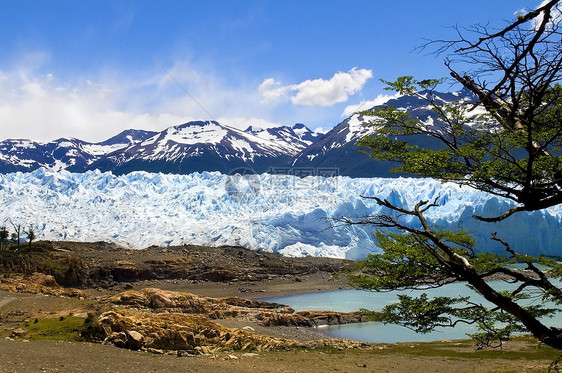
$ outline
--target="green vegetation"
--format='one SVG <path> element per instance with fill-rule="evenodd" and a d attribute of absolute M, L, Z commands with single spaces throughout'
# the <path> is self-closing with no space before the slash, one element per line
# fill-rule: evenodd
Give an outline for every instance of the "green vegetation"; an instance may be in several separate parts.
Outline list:
<path fill-rule="evenodd" d="M 48 318 L 35 319 L 27 323 L 23 326 L 27 331 L 25 337 L 31 340 L 40 340 L 38 339 L 49 340 L 76 341 L 82 341 L 83 339 L 81 335 L 86 329 L 86 319 L 82 317 L 70 316 L 66 317 Z"/>
<path fill-rule="evenodd" d="M 363 139 L 359 145 L 370 149 L 369 154 L 377 159 L 400 162 L 397 171 L 465 185 L 514 201 L 514 207 L 497 216 L 474 216 L 480 220 L 490 222 L 501 221 L 516 213 L 541 210 L 562 203 L 562 44 L 560 1 L 545 1 L 536 10 L 520 16 L 500 31 L 479 25 L 458 31 L 459 40 L 434 42 L 440 46 L 439 53 L 448 53 L 445 62 L 454 83 L 461 85 L 478 99 L 476 103 L 460 100 L 452 103 L 444 102 L 435 94 L 439 86 L 452 83 L 444 79 L 417 80 L 408 76 L 387 83 L 387 89 L 424 100 L 444 126 L 437 128 L 426 124 L 404 111 L 391 107 L 360 113 L 371 117 L 377 134 Z M 562 328 L 546 326 L 542 319 L 558 310 L 544 306 L 548 300 L 559 306 L 562 302 L 562 291 L 550 279 L 562 277 L 562 265 L 551 259 L 522 255 L 511 248 L 507 238 L 494 234 L 489 238 L 505 247 L 505 255 L 488 254 L 484 248 L 475 251 L 474 241 L 467 231 L 443 231 L 431 226 L 424 215 L 430 209 L 439 208 L 440 199 L 420 201 L 413 206 L 398 206 L 374 196 L 369 197 L 385 208 L 384 213 L 357 221 L 343 218 L 348 224 L 366 224 L 390 230 L 395 233 L 376 233 L 377 243 L 384 253 L 371 256 L 356 265 L 349 274 L 350 281 L 358 288 L 373 290 L 423 289 L 440 287 L 455 281 L 464 281 L 493 305 L 487 306 L 465 297 L 429 299 L 426 294 L 419 297 L 402 296 L 399 303 L 385 307 L 380 316 L 384 322 L 396 323 L 425 334 L 438 326 L 453 326 L 463 323 L 476 325 L 480 331 L 473 335 L 479 347 L 500 347 L 515 332 L 529 331 L 540 341 L 557 349 L 562 349 Z M 498 291 L 489 279 L 500 278 L 515 284 L 512 291 Z M 432 139 L 440 145 L 428 150 L 411 144 L 419 137 Z M 515 270 L 510 266 L 521 262 L 527 271 Z M 478 115 L 471 113 L 478 106 Z"/>
<path fill-rule="evenodd" d="M 4 248 L 5 242 L 7 242 L 10 235 L 10 234 L 6 226 L 1 226 L 0 229 L 0 250 L 1 252 Z"/>
<path fill-rule="evenodd" d="M 453 344 L 451 341 L 414 343 L 405 343 L 397 344 L 387 349 L 380 350 L 380 353 L 387 354 L 401 354 L 419 356 L 430 356 L 451 358 L 492 359 L 519 360 L 520 359 L 554 361 L 560 354 L 558 350 L 545 345 L 528 336 L 517 336 L 512 339 L 518 345 L 517 349 L 508 349 L 500 351 L 496 350 L 474 350 L 472 341 L 468 340 L 455 341 Z"/>

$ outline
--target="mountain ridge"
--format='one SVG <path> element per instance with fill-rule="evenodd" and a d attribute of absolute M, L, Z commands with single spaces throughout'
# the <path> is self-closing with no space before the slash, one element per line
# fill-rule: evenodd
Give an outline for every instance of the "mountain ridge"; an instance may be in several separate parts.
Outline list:
<path fill-rule="evenodd" d="M 367 149 L 360 149 L 356 143 L 362 137 L 375 133 L 376 129 L 368 125 L 372 119 L 356 113 L 345 119 L 324 134 L 316 133 L 301 123 L 265 129 L 249 125 L 243 130 L 213 121 L 193 121 L 169 127 L 162 131 L 126 130 L 102 142 L 92 143 L 72 138 L 63 138 L 44 143 L 21 139 L 8 139 L 0 142 L 0 173 L 29 172 L 42 167 L 73 172 L 83 172 L 96 169 L 122 174 L 134 171 L 141 171 L 186 174 L 194 172 L 217 171 L 227 174 L 243 169 L 251 173 L 274 173 L 312 175 L 341 175 L 355 177 L 390 177 L 405 176 L 391 172 L 396 163 L 384 161 L 379 161 L 369 157 Z M 440 126 L 437 115 L 422 98 L 412 95 L 405 95 L 388 101 L 376 107 L 394 106 L 406 111 L 429 126 Z M 468 92 L 462 90 L 458 92 L 432 93 L 437 100 L 448 102 L 468 97 Z M 441 145 L 427 136 L 416 135 L 407 139 L 418 146 L 435 148 Z"/>

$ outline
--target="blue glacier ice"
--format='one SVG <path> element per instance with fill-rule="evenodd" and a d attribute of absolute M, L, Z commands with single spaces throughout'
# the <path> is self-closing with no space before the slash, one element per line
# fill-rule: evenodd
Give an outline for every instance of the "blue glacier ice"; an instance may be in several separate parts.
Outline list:
<path fill-rule="evenodd" d="M 8 224 L 8 220 L 28 226 L 32 224 L 39 239 L 56 240 L 108 241 L 132 248 L 143 248 L 152 245 L 196 244 L 217 246 L 224 245 L 239 245 L 249 249 L 278 252 L 288 256 L 319 256 L 358 259 L 379 251 L 373 239 L 373 226 L 345 225 L 335 220 L 340 217 L 359 218 L 383 211 L 374 201 L 360 196 L 377 196 L 407 207 L 423 200 L 438 198 L 440 206 L 429 210 L 426 216 L 433 225 L 447 229 L 471 231 L 477 241 L 477 251 L 504 252 L 499 243 L 490 240 L 491 233 L 496 232 L 522 254 L 562 256 L 562 205 L 542 211 L 519 213 L 499 223 L 485 223 L 472 219 L 473 214 L 490 216 L 499 214 L 511 206 L 512 202 L 469 188 L 428 179 L 390 178 L 309 177 L 303 178 L 281 175 L 225 175 L 215 172 L 209 172 L 178 175 L 137 172 L 119 176 L 95 171 L 76 173 L 39 169 L 31 173 L 16 173 L 0 175 L 0 224 Z"/>

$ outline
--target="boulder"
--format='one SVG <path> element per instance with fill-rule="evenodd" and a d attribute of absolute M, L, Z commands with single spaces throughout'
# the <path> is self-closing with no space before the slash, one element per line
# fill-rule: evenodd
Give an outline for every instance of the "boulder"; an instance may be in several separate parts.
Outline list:
<path fill-rule="evenodd" d="M 143 348 L 145 345 L 145 340 L 144 336 L 140 333 L 134 330 L 129 330 L 125 333 L 127 338 L 126 341 L 126 348 L 137 350 Z"/>
<path fill-rule="evenodd" d="M 104 344 L 109 343 L 113 344 L 117 347 L 124 348 L 127 346 L 127 337 L 126 333 L 122 332 L 113 332 L 106 337 L 103 342 Z"/>
<path fill-rule="evenodd" d="M 29 281 L 36 284 L 48 287 L 59 287 L 59 285 L 56 281 L 54 277 L 54 276 L 38 272 L 34 272 L 29 278 Z"/>
<path fill-rule="evenodd" d="M 250 331 L 238 329 L 231 329 L 212 322 L 204 316 L 169 312 L 157 313 L 132 309 L 117 309 L 103 313 L 98 319 L 99 324 L 106 335 L 105 342 L 115 344 L 116 346 L 137 349 L 142 348 L 147 350 L 164 351 L 172 350 L 199 353 L 213 353 L 221 351 L 267 351 L 297 347 L 308 348 L 331 346 L 337 348 L 343 347 L 348 348 L 368 346 L 364 343 L 330 339 L 311 341 L 298 341 L 261 335 Z"/>
<path fill-rule="evenodd" d="M 361 312 L 357 311 L 348 313 L 328 311 L 302 311 L 297 313 L 305 318 L 312 320 L 315 324 L 315 326 L 333 325 L 337 325 L 353 323 L 358 323 L 366 321 L 365 315 Z"/>

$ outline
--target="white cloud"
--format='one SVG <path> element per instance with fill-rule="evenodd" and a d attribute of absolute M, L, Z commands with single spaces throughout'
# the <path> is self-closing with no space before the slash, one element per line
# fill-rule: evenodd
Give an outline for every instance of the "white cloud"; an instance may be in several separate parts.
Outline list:
<path fill-rule="evenodd" d="M 92 142 L 103 141 L 129 128 L 160 131 L 168 127 L 193 120 L 214 120 L 243 130 L 251 125 L 263 128 L 304 122 L 309 128 L 331 126 L 339 113 L 337 107 L 327 108 L 321 106 L 342 100 L 361 89 L 372 73 L 367 70 L 353 69 L 346 73 L 338 73 L 328 80 L 310 80 L 291 86 L 282 86 L 272 79 L 266 80 L 260 85 L 261 91 L 256 90 L 256 82 L 237 83 L 233 85 L 227 74 L 204 63 L 195 64 L 185 60 L 166 67 L 167 72 L 162 71 L 158 66 L 150 64 L 143 70 L 112 70 L 76 72 L 60 72 L 54 68 L 49 68 L 48 53 L 32 53 L 14 58 L 17 62 L 10 66 L 0 66 L 0 141 L 10 138 L 24 138 L 44 142 L 63 137 L 73 137 Z M 278 102 L 283 99 L 287 105 L 264 105 L 263 102 Z M 291 104 L 291 99 L 297 104 Z"/>
<path fill-rule="evenodd" d="M 217 120 L 217 121 L 222 124 L 239 129 L 244 130 L 251 126 L 264 129 L 272 128 L 282 126 L 286 124 L 268 121 L 264 119 L 252 117 L 240 117 L 236 118 L 232 117 L 224 117 Z"/>
<path fill-rule="evenodd" d="M 137 112 L 120 109 L 117 102 L 122 101 L 125 91 L 118 85 L 96 84 L 86 79 L 73 85 L 61 82 L 53 73 L 41 74 L 28 70 L 0 71 L 0 106 L 1 138 L 27 138 L 39 141 L 48 141 L 61 137 L 75 137 L 90 141 L 102 141 L 127 128 L 160 129 L 171 120 L 178 120 L 172 116 L 163 114 L 150 115 L 145 112 Z"/>
<path fill-rule="evenodd" d="M 309 106 L 329 106 L 338 103 L 347 101 L 349 96 L 356 93 L 361 89 L 368 79 L 372 78 L 372 70 L 354 68 L 347 73 L 341 72 L 337 72 L 330 80 L 318 79 L 305 81 L 295 86 L 297 93 L 291 100 L 294 104 Z"/>
<path fill-rule="evenodd" d="M 393 95 L 389 95 L 379 94 L 375 99 L 371 100 L 362 101 L 358 104 L 350 105 L 346 106 L 342 114 L 342 117 L 348 117 L 359 111 L 367 110 L 375 106 L 382 105 L 391 99 L 401 97 L 398 93 Z"/>
<path fill-rule="evenodd" d="M 551 12 L 551 20 L 547 26 L 547 27 L 551 27 L 555 24 L 561 23 L 562 17 L 562 11 L 561 7 L 557 3 L 553 8 Z M 543 12 L 534 19 L 532 21 L 533 28 L 538 29 L 543 20 Z M 529 11 L 525 8 L 521 8 L 514 12 L 514 15 L 518 16 L 519 15 L 526 15 Z M 534 9 L 537 9 L 547 4 L 550 0 L 544 0 Z"/>
<path fill-rule="evenodd" d="M 317 127 L 313 129 L 316 132 L 322 134 L 324 134 L 331 130 L 332 128 Z"/>
<path fill-rule="evenodd" d="M 150 66 L 149 72 L 104 71 L 73 79 L 45 70 L 42 63 L 35 61 L 10 68 L 0 68 L 0 141 L 9 138 L 24 138 L 45 142 L 62 137 L 73 137 L 92 142 L 103 141 L 126 129 L 132 128 L 159 131 L 171 126 L 193 120 L 204 120 L 217 119 L 238 128 L 247 128 L 247 123 L 265 128 L 275 124 L 266 118 L 271 117 L 272 108 L 259 104 L 260 95 L 255 91 L 255 85 L 231 87 L 221 80 L 221 76 L 211 71 L 197 68 L 184 62 L 171 66 L 169 71 L 173 78 L 156 67 Z"/>
<path fill-rule="evenodd" d="M 272 78 L 268 78 L 263 81 L 258 87 L 258 91 L 262 96 L 261 103 L 267 104 L 279 101 L 286 97 L 291 90 L 293 86 L 282 86 Z"/>
<path fill-rule="evenodd" d="M 367 81 L 373 76 L 371 70 L 354 68 L 347 72 L 337 72 L 330 80 L 322 79 L 307 80 L 297 84 L 283 86 L 272 78 L 265 79 L 259 86 L 258 90 L 262 97 L 262 103 L 268 104 L 280 101 L 284 99 L 289 98 L 294 105 L 308 106 L 328 106 L 347 101 L 349 96 L 359 92 Z"/>

